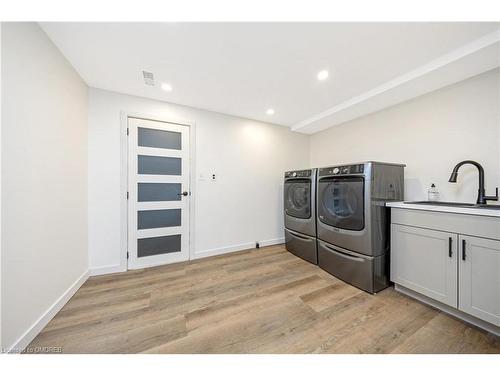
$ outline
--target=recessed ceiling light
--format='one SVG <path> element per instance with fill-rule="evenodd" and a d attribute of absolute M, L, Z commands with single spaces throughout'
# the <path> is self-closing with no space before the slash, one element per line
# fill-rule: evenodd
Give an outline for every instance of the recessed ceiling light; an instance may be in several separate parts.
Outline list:
<path fill-rule="evenodd" d="M 267 108 L 266 114 L 269 115 L 274 115 L 275 111 L 274 109 L 270 108 L 268 110 Z"/>
<path fill-rule="evenodd" d="M 171 89 L 173 89 L 171 85 L 167 83 L 163 83 L 162 82 L 161 87 L 164 91 L 169 92 L 173 90 Z"/>
<path fill-rule="evenodd" d="M 320 71 L 317 75 L 318 80 L 324 80 L 328 78 L 329 74 L 330 73 L 326 70 L 321 70 L 323 71 Z"/>

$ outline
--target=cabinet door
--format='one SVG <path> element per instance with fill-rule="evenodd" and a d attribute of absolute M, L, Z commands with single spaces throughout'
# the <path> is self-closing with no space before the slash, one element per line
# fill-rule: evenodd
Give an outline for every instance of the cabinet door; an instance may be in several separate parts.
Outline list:
<path fill-rule="evenodd" d="M 448 305 L 457 308 L 457 289 L 458 285 L 457 274 L 458 236 L 457 234 L 392 224 L 391 229 L 391 280 L 396 283 Z"/>
<path fill-rule="evenodd" d="M 459 309 L 467 313 L 491 323 L 500 326 L 500 241 L 460 235 L 459 238 L 460 256 L 459 263 Z"/>

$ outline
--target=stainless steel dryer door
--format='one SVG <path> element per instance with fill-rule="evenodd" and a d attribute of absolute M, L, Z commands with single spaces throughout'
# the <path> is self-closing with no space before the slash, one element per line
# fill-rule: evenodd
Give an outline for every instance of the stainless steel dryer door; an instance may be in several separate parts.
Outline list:
<path fill-rule="evenodd" d="M 356 231 L 362 230 L 365 226 L 364 213 L 364 177 L 336 177 L 319 180 L 318 190 L 320 199 L 318 207 L 318 213 L 320 221 L 330 226 L 340 229 Z"/>
<path fill-rule="evenodd" d="M 314 204 L 314 197 L 313 184 L 310 179 L 291 179 L 284 182 L 284 200 L 285 222 L 285 227 L 303 234 L 314 236 L 316 235 Z"/>
<path fill-rule="evenodd" d="M 330 243 L 346 249 L 368 255 L 373 255 L 371 247 L 370 230 L 366 222 L 369 218 L 369 208 L 366 203 L 369 198 L 367 195 L 367 189 L 369 195 L 369 181 L 365 181 L 365 177 L 361 176 L 338 176 L 322 178 L 318 182 L 318 201 L 317 205 L 318 219 L 318 238 Z"/>

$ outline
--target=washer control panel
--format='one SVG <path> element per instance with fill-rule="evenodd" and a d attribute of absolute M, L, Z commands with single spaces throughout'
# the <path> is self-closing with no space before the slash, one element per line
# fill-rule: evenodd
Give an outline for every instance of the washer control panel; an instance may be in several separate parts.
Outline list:
<path fill-rule="evenodd" d="M 301 170 L 297 171 L 289 171 L 285 172 L 285 178 L 304 178 L 311 177 L 312 171 L 310 170 Z"/>
<path fill-rule="evenodd" d="M 319 176 L 338 175 L 362 174 L 364 173 L 364 164 L 356 164 L 352 165 L 338 166 L 332 167 L 320 168 L 319 171 Z"/>

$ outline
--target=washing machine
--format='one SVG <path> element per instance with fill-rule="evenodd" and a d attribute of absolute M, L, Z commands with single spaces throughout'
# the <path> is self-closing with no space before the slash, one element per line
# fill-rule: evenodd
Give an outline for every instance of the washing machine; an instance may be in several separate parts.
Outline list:
<path fill-rule="evenodd" d="M 335 276 L 359 288 L 371 293 L 378 292 L 389 285 L 389 269 L 390 210 L 384 205 L 389 201 L 404 201 L 404 164 L 383 163 L 371 161 L 367 162 L 334 166 L 319 169 L 317 181 L 317 217 L 318 263 L 320 267 Z"/>
<path fill-rule="evenodd" d="M 293 254 L 306 260 L 314 264 L 318 262 L 317 254 L 316 227 L 316 187 L 317 169 L 308 169 L 306 170 L 286 171 L 284 177 L 284 209 L 285 241 L 286 249 Z"/>

